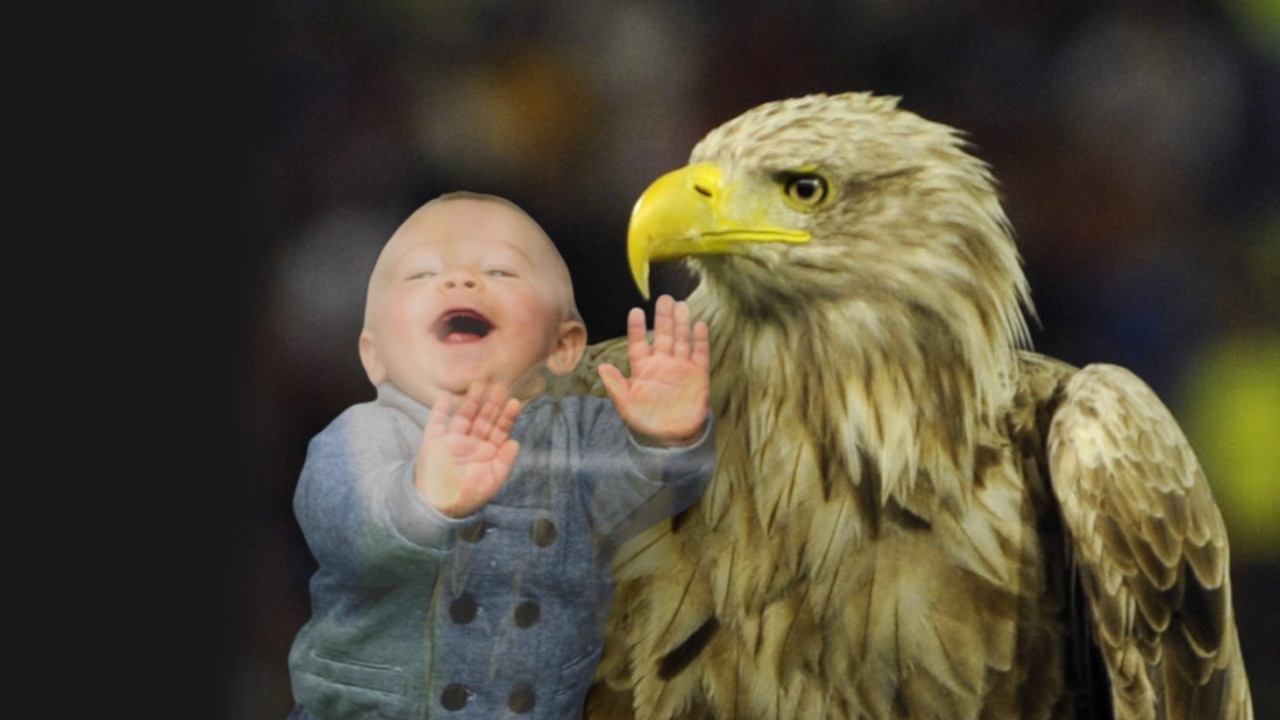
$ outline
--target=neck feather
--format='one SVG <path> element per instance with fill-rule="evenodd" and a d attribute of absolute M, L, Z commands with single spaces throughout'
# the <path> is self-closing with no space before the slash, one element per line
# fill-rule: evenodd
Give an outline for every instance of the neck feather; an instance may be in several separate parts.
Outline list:
<path fill-rule="evenodd" d="M 740 313 L 736 304 L 705 283 L 688 298 L 695 317 L 705 318 L 713 328 L 712 366 L 722 370 L 713 376 L 712 403 L 724 433 L 729 433 L 756 466 L 750 470 L 770 476 L 787 468 L 777 465 L 812 463 L 818 472 L 792 475 L 810 487 L 786 489 L 794 497 L 761 499 L 760 517 L 774 517 L 819 492 L 828 501 L 834 493 L 850 492 L 873 514 L 890 502 L 928 521 L 939 509 L 959 513 L 966 507 L 972 487 L 977 430 L 990 425 L 1012 397 L 1011 370 L 1016 357 L 1012 337 L 989 338 L 985 329 L 1003 325 L 963 317 L 964 307 L 953 308 L 951 317 L 920 307 L 900 307 L 894 312 L 866 300 L 822 303 L 785 316 Z M 967 336 L 953 331 L 956 327 L 976 329 Z"/>

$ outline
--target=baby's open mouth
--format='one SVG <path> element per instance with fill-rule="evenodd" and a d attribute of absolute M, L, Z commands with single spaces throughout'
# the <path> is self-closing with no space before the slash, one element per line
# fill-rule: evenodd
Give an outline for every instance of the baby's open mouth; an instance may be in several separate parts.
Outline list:
<path fill-rule="evenodd" d="M 488 319 L 478 312 L 468 309 L 457 309 L 446 311 L 436 323 L 435 331 L 438 339 L 444 342 L 465 342 L 483 338 L 495 327 Z"/>

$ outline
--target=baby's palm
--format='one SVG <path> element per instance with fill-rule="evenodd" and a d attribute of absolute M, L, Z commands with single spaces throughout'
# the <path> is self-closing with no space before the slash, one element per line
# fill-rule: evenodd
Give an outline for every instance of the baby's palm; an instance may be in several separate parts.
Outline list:
<path fill-rule="evenodd" d="M 473 486 L 488 486 L 492 484 L 501 484 L 509 472 L 511 462 L 500 456 L 499 448 L 491 442 L 466 435 L 446 433 L 432 443 L 432 450 L 442 449 L 453 462 L 460 482 L 464 489 Z"/>
<path fill-rule="evenodd" d="M 517 442 L 508 437 L 521 403 L 514 399 L 506 400 L 504 391 L 477 383 L 472 385 L 456 412 L 449 416 L 453 398 L 440 399 L 433 408 L 425 429 L 415 482 L 427 501 L 443 514 L 453 517 L 461 517 L 475 512 L 495 496 L 509 475 L 519 449 Z"/>

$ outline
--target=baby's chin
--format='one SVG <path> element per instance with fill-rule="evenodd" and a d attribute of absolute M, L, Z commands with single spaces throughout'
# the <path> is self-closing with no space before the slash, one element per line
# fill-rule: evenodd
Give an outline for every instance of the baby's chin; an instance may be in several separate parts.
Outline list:
<path fill-rule="evenodd" d="M 390 381 L 399 389 L 424 406 L 431 407 L 437 402 L 446 397 L 460 398 L 466 394 L 474 383 L 479 382 L 486 385 L 500 384 L 507 390 L 507 397 L 515 398 L 524 403 L 544 393 L 547 385 L 545 370 L 541 363 L 513 380 L 505 380 L 480 373 L 460 373 L 432 384 L 406 388 L 410 383 L 402 384 Z"/>

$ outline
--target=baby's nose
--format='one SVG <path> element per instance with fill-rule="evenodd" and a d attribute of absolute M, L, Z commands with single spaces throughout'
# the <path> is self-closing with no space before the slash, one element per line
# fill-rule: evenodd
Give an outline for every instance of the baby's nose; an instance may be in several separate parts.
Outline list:
<path fill-rule="evenodd" d="M 479 285 L 478 277 L 473 273 L 465 271 L 454 271 L 445 276 L 442 281 L 442 288 L 447 289 L 463 288 L 472 289 L 476 289 Z"/>

